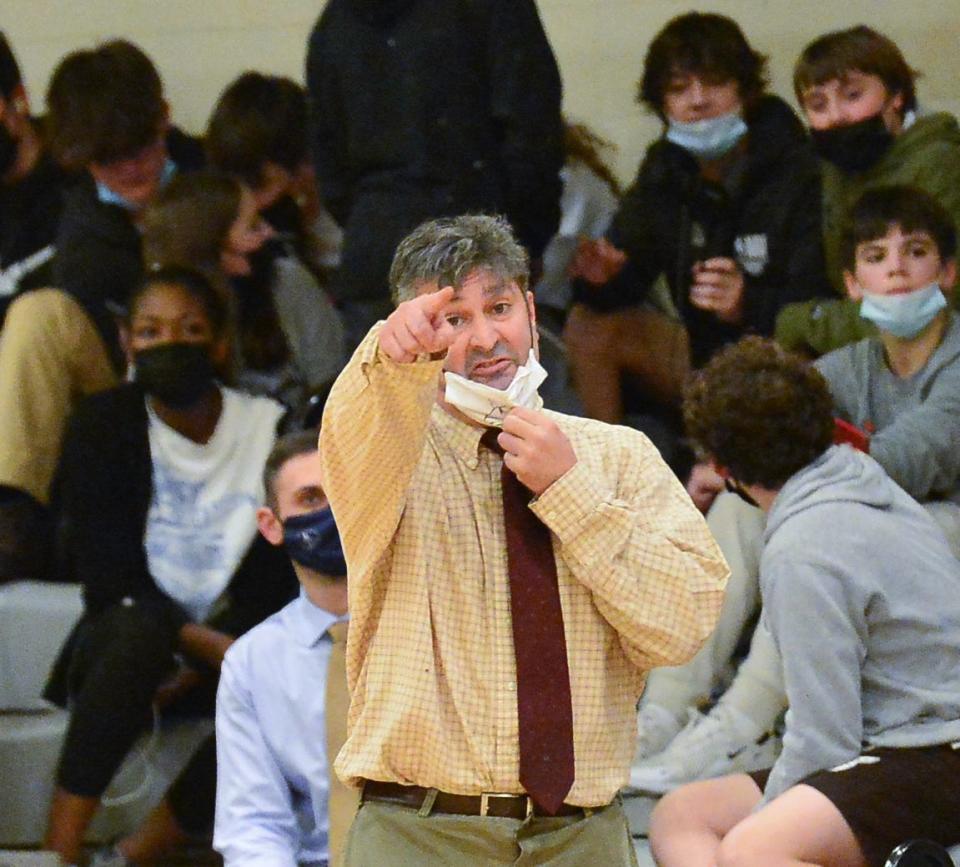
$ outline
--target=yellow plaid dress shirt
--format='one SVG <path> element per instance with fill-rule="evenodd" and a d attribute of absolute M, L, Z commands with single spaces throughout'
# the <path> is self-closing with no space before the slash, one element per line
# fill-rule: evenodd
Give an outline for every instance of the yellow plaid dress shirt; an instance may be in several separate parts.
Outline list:
<path fill-rule="evenodd" d="M 519 793 L 516 685 L 499 458 L 478 444 L 483 431 L 451 416 L 436 403 L 442 361 L 395 364 L 378 351 L 378 326 L 371 331 L 337 381 L 326 406 L 320 441 L 325 487 L 341 533 L 348 565 L 351 620 L 346 660 L 351 699 L 347 740 L 335 763 L 336 773 L 354 785 L 362 778 L 425 786 L 460 794 Z M 578 463 L 530 506 L 553 533 L 571 682 L 576 775 L 566 802 L 582 806 L 606 805 L 627 780 L 635 736 L 635 706 L 649 668 L 685 663 L 697 650 L 716 624 L 728 569 L 702 517 L 648 439 L 634 430 L 549 412 L 573 444 Z"/>

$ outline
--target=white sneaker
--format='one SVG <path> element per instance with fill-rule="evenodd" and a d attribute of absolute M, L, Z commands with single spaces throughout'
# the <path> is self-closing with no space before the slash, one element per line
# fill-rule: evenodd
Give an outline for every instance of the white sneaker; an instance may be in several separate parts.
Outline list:
<path fill-rule="evenodd" d="M 635 764 L 662 752 L 680 732 L 684 726 L 682 720 L 663 706 L 648 702 L 643 702 L 640 707 L 637 720 L 637 739 L 634 760 Z"/>
<path fill-rule="evenodd" d="M 636 765 L 631 769 L 630 786 L 635 789 L 654 794 L 664 794 L 685 783 L 716 777 L 731 773 L 747 772 L 771 767 L 780 751 L 780 739 L 773 734 L 763 734 L 759 738 L 745 739 L 731 722 L 731 711 L 721 705 L 707 716 L 694 711 L 686 727 L 675 737 L 666 750 Z"/>
<path fill-rule="evenodd" d="M 112 844 L 101 848 L 94 852 L 88 863 L 88 867 L 134 867 L 134 863 L 121 854 Z"/>

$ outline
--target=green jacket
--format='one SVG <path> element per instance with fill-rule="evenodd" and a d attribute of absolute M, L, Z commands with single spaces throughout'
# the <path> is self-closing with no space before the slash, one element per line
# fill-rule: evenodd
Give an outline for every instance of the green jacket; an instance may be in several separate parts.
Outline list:
<path fill-rule="evenodd" d="M 901 184 L 915 186 L 929 193 L 943 205 L 960 228 L 960 126 L 951 114 L 935 113 L 918 118 L 905 132 L 895 138 L 890 148 L 874 166 L 862 173 L 850 174 L 825 161 L 821 161 L 823 172 L 823 223 L 825 254 L 829 278 L 840 295 L 845 295 L 842 277 L 841 244 L 844 221 L 850 208 L 865 190 L 882 185 Z M 874 333 L 873 326 L 859 318 L 857 303 L 842 297 L 838 299 L 821 299 L 786 306 L 779 315 L 775 331 L 776 338 L 785 348 L 821 354 Z"/>

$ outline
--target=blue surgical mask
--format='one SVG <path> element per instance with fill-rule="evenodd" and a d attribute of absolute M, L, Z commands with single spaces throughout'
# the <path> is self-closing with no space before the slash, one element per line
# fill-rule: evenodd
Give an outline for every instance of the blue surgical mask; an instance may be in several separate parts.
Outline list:
<path fill-rule="evenodd" d="M 124 197 L 118 194 L 98 180 L 96 186 L 97 197 L 101 203 L 116 205 L 129 211 L 138 211 L 139 207 Z M 178 170 L 175 162 L 168 157 L 162 170 L 158 189 L 163 189 L 172 179 Z"/>
<path fill-rule="evenodd" d="M 747 125 L 739 113 L 735 111 L 718 117 L 691 122 L 669 121 L 666 139 L 686 150 L 695 157 L 705 160 L 714 160 L 728 153 L 742 138 L 748 131 Z"/>
<path fill-rule="evenodd" d="M 333 577 L 342 577 L 348 573 L 340 538 L 331 509 L 327 507 L 319 510 L 288 518 L 283 522 L 284 536 L 284 547 L 291 558 L 299 564 L 316 572 Z"/>
<path fill-rule="evenodd" d="M 947 301 L 938 283 L 934 282 L 926 286 L 908 293 L 893 295 L 884 295 L 865 293 L 860 306 L 860 317 L 872 322 L 880 329 L 903 339 L 910 339 L 916 336 L 930 324 L 939 312 L 947 306 Z"/>

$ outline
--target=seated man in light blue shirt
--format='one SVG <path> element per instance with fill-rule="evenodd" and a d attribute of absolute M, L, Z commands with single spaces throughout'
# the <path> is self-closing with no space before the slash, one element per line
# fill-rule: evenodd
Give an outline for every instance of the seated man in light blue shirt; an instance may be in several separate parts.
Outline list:
<path fill-rule="evenodd" d="M 346 567 L 333 518 L 321 485 L 316 431 L 306 431 L 281 438 L 268 459 L 264 473 L 266 504 L 258 513 L 259 530 L 271 544 L 286 546 L 301 585 L 300 597 L 236 641 L 224 659 L 217 699 L 216 732 L 218 771 L 214 846 L 224 857 L 227 867 L 268 864 L 272 867 L 317 866 L 335 861 L 331 852 L 329 809 L 331 797 L 350 797 L 348 789 L 332 795 L 341 784 L 332 777 L 331 729 L 345 730 L 346 690 L 342 645 L 334 650 L 334 636 L 342 642 L 347 610 Z"/>

